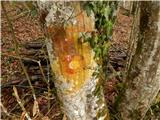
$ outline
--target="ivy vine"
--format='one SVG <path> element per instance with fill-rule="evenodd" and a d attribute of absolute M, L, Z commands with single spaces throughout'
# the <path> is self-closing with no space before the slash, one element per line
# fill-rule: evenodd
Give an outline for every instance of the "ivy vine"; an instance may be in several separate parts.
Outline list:
<path fill-rule="evenodd" d="M 108 57 L 108 53 L 110 45 L 110 41 L 112 38 L 112 34 L 113 26 L 115 21 L 116 15 L 116 11 L 118 4 L 118 2 L 114 1 L 88 1 L 90 2 L 85 2 L 83 5 L 84 11 L 85 9 L 88 16 L 92 13 L 94 14 L 95 20 L 95 24 L 96 32 L 92 33 L 92 35 L 83 34 L 84 40 L 84 42 L 89 42 L 91 46 L 95 53 L 95 57 L 94 57 L 97 62 L 101 67 L 102 64 L 102 71 L 106 70 L 106 66 L 107 62 L 106 62 Z"/>

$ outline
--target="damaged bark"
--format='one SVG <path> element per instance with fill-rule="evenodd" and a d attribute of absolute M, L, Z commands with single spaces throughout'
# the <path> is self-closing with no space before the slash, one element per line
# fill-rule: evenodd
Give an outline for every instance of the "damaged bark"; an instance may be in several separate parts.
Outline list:
<path fill-rule="evenodd" d="M 47 38 L 46 41 L 51 66 L 52 70 L 55 75 L 55 84 L 57 89 L 57 93 L 60 100 L 62 104 L 61 106 L 62 110 L 69 120 L 109 120 L 108 110 L 106 104 L 101 83 L 98 77 L 93 74 L 97 72 L 98 66 L 94 59 L 94 52 L 88 43 L 84 43 L 80 33 L 84 32 L 91 33 L 94 29 L 94 19 L 93 15 L 88 17 L 86 13 L 82 8 L 80 2 L 38 2 L 41 11 L 47 10 L 49 14 L 46 14 L 45 21 L 46 26 L 47 24 L 47 29 L 50 38 Z"/>

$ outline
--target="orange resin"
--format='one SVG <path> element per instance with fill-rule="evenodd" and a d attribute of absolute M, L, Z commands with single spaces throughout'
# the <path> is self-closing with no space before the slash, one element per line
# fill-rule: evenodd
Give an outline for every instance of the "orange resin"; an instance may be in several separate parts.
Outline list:
<path fill-rule="evenodd" d="M 67 90 L 72 92 L 77 90 L 83 86 L 81 85 L 84 85 L 86 79 L 85 76 L 87 76 L 88 72 L 85 68 L 86 68 L 86 64 L 90 64 L 91 60 L 90 56 L 91 52 L 91 50 L 90 46 L 81 44 L 78 43 L 78 36 L 80 32 L 92 31 L 93 30 L 93 26 L 92 25 L 88 23 L 87 25 L 85 22 L 90 20 L 83 12 L 75 18 L 77 20 L 77 24 L 76 25 L 68 24 L 66 28 L 58 26 L 50 26 L 48 29 L 52 39 L 55 52 L 55 53 L 58 58 L 58 63 L 60 67 L 60 73 L 66 81 L 65 82 L 72 84 L 72 87 Z M 84 20 L 84 18 L 88 18 L 88 20 Z M 86 25 L 84 26 L 85 23 Z"/>

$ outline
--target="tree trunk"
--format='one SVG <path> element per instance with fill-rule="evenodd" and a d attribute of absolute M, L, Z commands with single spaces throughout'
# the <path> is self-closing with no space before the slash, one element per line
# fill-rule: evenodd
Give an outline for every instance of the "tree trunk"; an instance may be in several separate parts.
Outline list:
<path fill-rule="evenodd" d="M 160 89 L 160 2 L 156 1 L 158 2 L 140 2 L 140 10 L 141 8 L 140 15 L 140 31 L 137 42 L 137 47 L 134 55 L 131 61 L 131 62 L 126 80 L 127 86 L 124 98 L 120 108 L 121 110 L 122 119 L 125 120 L 136 120 L 143 119 L 146 113 L 157 94 Z"/>
<path fill-rule="evenodd" d="M 108 120 L 109 118 L 108 111 L 106 105 L 105 98 L 104 100 L 103 90 L 99 78 L 93 74 L 97 72 L 98 65 L 94 60 L 94 53 L 89 44 L 83 42 L 83 38 L 79 39 L 82 32 L 86 32 L 91 33 L 94 29 L 94 18 L 92 14 L 89 18 L 81 7 L 80 2 L 45 2 L 43 3 L 39 2 L 38 4 L 41 9 L 42 16 L 44 12 L 44 8 L 48 10 L 48 14 L 46 14 L 45 21 L 50 38 L 47 38 L 46 42 L 50 60 L 52 70 L 55 75 L 55 83 L 57 90 L 58 96 L 62 104 L 62 110 L 69 120 Z"/>

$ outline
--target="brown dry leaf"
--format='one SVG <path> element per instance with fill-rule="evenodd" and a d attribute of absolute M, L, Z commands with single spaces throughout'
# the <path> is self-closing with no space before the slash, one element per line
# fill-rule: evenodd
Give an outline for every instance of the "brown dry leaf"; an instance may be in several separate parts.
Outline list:
<path fill-rule="evenodd" d="M 37 100 L 35 100 L 34 103 L 32 111 L 33 111 L 33 116 L 37 115 L 38 113 L 39 115 L 39 108 Z"/>
<path fill-rule="evenodd" d="M 44 120 L 50 120 L 48 116 L 45 116 L 41 119 Z"/>
<path fill-rule="evenodd" d="M 20 120 L 25 120 L 26 114 L 26 112 L 22 112 Z"/>
<path fill-rule="evenodd" d="M 65 114 L 64 115 L 62 120 L 67 120 L 67 118 Z"/>

